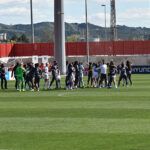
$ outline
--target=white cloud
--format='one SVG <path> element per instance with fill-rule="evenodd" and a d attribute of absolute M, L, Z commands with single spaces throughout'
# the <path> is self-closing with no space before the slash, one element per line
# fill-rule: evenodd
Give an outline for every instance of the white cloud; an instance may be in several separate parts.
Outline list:
<path fill-rule="evenodd" d="M 89 18 L 89 22 L 91 23 L 95 22 L 93 23 L 100 26 L 104 26 L 105 24 L 105 20 L 104 16 L 105 18 L 104 13 L 98 13 L 96 14 L 92 14 L 87 18 Z M 106 19 L 107 27 L 110 26 L 110 15 L 108 12 L 106 15 Z"/>
<path fill-rule="evenodd" d="M 116 0 L 117 16 L 117 24 L 123 24 L 131 26 L 149 26 L 150 28 L 150 8 L 148 5 L 150 4 L 150 0 Z M 1 13 L 0 22 L 3 23 L 14 23 L 12 24 L 21 23 L 30 23 L 30 0 L 0 0 L 0 15 Z M 110 20 L 110 0 L 87 0 L 89 5 L 88 4 L 89 11 L 88 18 L 89 22 L 99 25 L 104 26 L 104 14 L 103 9 L 99 6 L 102 4 L 106 4 L 107 6 L 107 26 L 109 26 Z M 53 18 L 54 8 L 54 0 L 33 0 L 34 16 L 34 20 L 35 22 L 46 21 L 52 21 L 54 17 Z M 65 4 L 65 21 L 70 22 L 85 22 L 84 7 L 84 0 L 64 0 Z M 81 13 L 77 12 L 76 14 L 76 9 L 72 10 L 68 11 L 67 10 L 77 7 L 78 7 L 78 4 L 80 8 L 77 9 L 78 11 L 82 10 Z M 142 7 L 142 4 L 147 4 L 147 8 L 146 9 Z M 128 3 L 130 3 L 130 8 L 125 7 L 125 5 L 129 7 Z M 138 4 L 138 7 L 136 7 L 136 4 Z M 140 2 L 140 7 L 139 5 Z M 96 12 L 95 10 L 96 7 Z"/>
<path fill-rule="evenodd" d="M 138 3 L 141 2 L 139 3 L 149 2 L 149 0 L 127 0 L 124 2 L 127 2 Z M 124 0 L 119 0 L 122 1 Z"/>
<path fill-rule="evenodd" d="M 80 16 L 80 19 L 78 16 L 78 18 L 70 15 L 66 15 L 68 16 L 65 16 L 65 22 L 72 23 L 74 23 L 79 22 L 79 23 L 83 22 L 83 20 Z"/>
<path fill-rule="evenodd" d="M 94 1 L 97 3 L 101 4 L 104 3 L 102 4 L 106 4 L 110 3 L 110 0 L 93 0 Z M 91 1 L 93 1 L 91 0 L 89 0 Z"/>
<path fill-rule="evenodd" d="M 150 27 L 150 8 L 145 9 L 139 8 L 135 8 L 133 9 L 129 9 L 124 12 L 118 13 L 116 20 L 117 18 L 117 24 L 120 25 L 137 26 L 145 26 Z M 94 23 L 97 25 L 105 26 L 104 25 L 104 13 L 97 13 L 95 14 L 91 14 L 88 16 L 89 22 Z M 110 15 L 111 14 L 107 13 L 107 26 L 110 26 Z"/>
<path fill-rule="evenodd" d="M 135 9 L 131 9 L 124 11 L 126 12 L 119 13 L 117 17 L 118 17 L 118 23 L 123 24 L 129 24 L 135 26 L 150 26 L 150 8 L 145 9 L 139 8 L 133 8 Z"/>
<path fill-rule="evenodd" d="M 0 12 L 1 15 L 12 15 L 10 16 L 15 15 L 22 15 L 20 14 L 24 15 L 30 12 L 29 11 L 29 10 L 24 7 L 15 7 L 11 8 L 1 9 Z"/>
<path fill-rule="evenodd" d="M 20 4 L 26 3 L 30 0 L 0 0 L 0 4 L 9 4 L 13 3 Z"/>
<path fill-rule="evenodd" d="M 135 9 L 130 9 L 124 12 L 119 14 L 119 17 L 126 19 L 133 19 L 144 18 L 142 19 L 146 18 L 150 18 L 150 8 L 145 9 L 139 8 L 133 8 Z"/>

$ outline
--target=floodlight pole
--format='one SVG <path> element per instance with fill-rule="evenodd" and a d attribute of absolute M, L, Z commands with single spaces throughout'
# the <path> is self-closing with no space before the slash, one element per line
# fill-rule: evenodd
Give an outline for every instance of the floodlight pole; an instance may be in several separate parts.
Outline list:
<path fill-rule="evenodd" d="M 31 31 L 32 43 L 36 42 L 35 41 L 34 36 L 34 30 L 33 17 L 33 9 L 32 0 L 30 0 L 30 8 L 31 22 Z"/>
<path fill-rule="evenodd" d="M 104 14 L 105 26 L 105 39 L 107 42 L 107 29 L 106 16 L 106 4 L 105 6 L 104 4 L 100 6 L 104 7 Z"/>
<path fill-rule="evenodd" d="M 85 37 L 86 41 L 86 45 L 87 59 L 88 64 L 89 62 L 89 34 L 88 21 L 88 11 L 87 0 L 85 0 L 85 15 L 86 29 L 86 39 Z"/>
<path fill-rule="evenodd" d="M 64 13 L 64 0 L 54 0 L 54 28 L 55 38 L 54 38 L 55 59 L 58 63 L 61 73 L 62 74 L 66 74 L 66 59 L 65 42 L 65 30 Z"/>

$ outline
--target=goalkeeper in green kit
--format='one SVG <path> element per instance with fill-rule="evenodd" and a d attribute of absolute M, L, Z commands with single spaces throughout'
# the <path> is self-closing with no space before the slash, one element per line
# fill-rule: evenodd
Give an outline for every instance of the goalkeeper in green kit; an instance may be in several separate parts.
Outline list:
<path fill-rule="evenodd" d="M 24 73 L 26 72 L 25 68 L 24 68 L 22 63 L 20 64 L 19 64 L 17 68 L 15 74 L 16 72 L 16 75 L 18 82 L 17 84 L 19 85 L 17 87 L 19 88 L 17 90 L 21 91 L 25 91 L 24 86 Z"/>

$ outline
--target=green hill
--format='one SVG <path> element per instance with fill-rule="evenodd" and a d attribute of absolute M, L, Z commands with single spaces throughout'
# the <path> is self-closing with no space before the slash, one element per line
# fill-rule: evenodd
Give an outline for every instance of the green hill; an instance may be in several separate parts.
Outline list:
<path fill-rule="evenodd" d="M 117 26 L 117 32 L 119 41 L 120 40 L 146 40 L 150 39 L 150 28 L 134 27 L 121 26 Z M 38 23 L 34 24 L 35 32 L 35 41 L 38 42 L 48 42 L 53 41 L 53 39 L 54 31 L 53 33 L 54 27 L 54 23 L 52 22 L 40 22 L 42 23 Z M 0 33 L 7 33 L 7 37 L 9 41 L 14 35 L 20 36 L 23 34 L 25 34 L 30 41 L 31 37 L 31 31 L 30 24 L 24 24 L 10 25 L 0 24 Z M 86 25 L 85 23 L 78 24 L 80 23 L 65 23 L 66 39 L 68 41 L 80 41 L 85 39 L 85 35 Z M 89 38 L 92 42 L 95 38 L 102 40 L 106 39 L 105 38 L 105 28 L 98 26 L 97 26 L 93 24 L 89 24 Z M 110 30 L 111 29 L 107 28 L 107 34 L 109 40 L 110 34 Z"/>

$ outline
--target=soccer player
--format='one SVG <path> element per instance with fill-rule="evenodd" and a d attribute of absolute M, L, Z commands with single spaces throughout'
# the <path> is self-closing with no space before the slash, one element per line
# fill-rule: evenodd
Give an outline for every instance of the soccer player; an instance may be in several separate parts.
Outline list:
<path fill-rule="evenodd" d="M 117 72 L 117 67 L 115 66 L 113 61 L 111 61 L 108 67 L 109 67 L 109 75 L 108 88 L 111 88 L 112 86 L 112 81 L 114 84 L 115 88 L 117 88 L 116 76 Z"/>
<path fill-rule="evenodd" d="M 61 74 L 59 68 L 57 68 L 56 71 L 56 81 L 58 85 L 58 88 L 61 88 Z"/>
<path fill-rule="evenodd" d="M 107 63 L 107 81 L 109 85 L 110 77 L 110 63 Z"/>
<path fill-rule="evenodd" d="M 104 60 L 102 60 L 102 64 L 100 66 L 101 74 L 99 83 L 99 87 L 103 87 L 102 86 L 103 81 L 105 81 L 105 87 L 107 87 L 107 65 L 106 65 Z"/>
<path fill-rule="evenodd" d="M 84 73 L 84 67 L 82 63 L 80 61 L 79 66 L 79 88 L 82 88 L 80 87 L 84 88 L 84 83 L 83 79 Z"/>
<path fill-rule="evenodd" d="M 6 74 L 4 64 L 1 64 L 0 74 L 1 78 L 1 89 L 7 89 L 7 81 L 5 76 Z"/>
<path fill-rule="evenodd" d="M 87 87 L 89 87 L 89 82 L 91 82 L 90 86 L 92 86 L 92 81 L 93 83 L 92 78 L 92 69 L 93 65 L 90 61 L 88 69 L 88 74 Z"/>
<path fill-rule="evenodd" d="M 50 85 L 49 89 L 50 88 L 51 90 L 51 87 L 54 81 L 56 82 L 56 89 L 58 89 L 58 83 L 56 77 L 56 71 L 58 67 L 58 65 L 56 61 L 54 61 L 52 66 L 50 70 L 52 73 L 52 79 Z"/>
<path fill-rule="evenodd" d="M 67 71 L 66 82 L 66 90 L 70 89 L 71 91 L 73 89 L 75 80 L 75 74 L 74 76 L 75 70 L 75 69 L 72 63 L 69 63 Z"/>
<path fill-rule="evenodd" d="M 18 89 L 17 85 L 18 86 L 17 76 L 16 75 L 16 70 L 19 65 L 19 63 L 17 62 L 12 71 L 11 77 L 13 77 L 14 75 L 15 81 L 15 85 L 16 91 Z"/>
<path fill-rule="evenodd" d="M 129 80 L 130 84 L 131 85 L 132 85 L 132 81 L 131 77 L 132 73 L 131 62 L 127 60 L 126 65 L 127 79 Z"/>
<path fill-rule="evenodd" d="M 19 91 L 25 91 L 24 86 L 24 74 L 26 70 L 25 69 L 23 66 L 23 63 L 17 65 L 19 66 L 17 67 L 15 72 L 16 72 L 17 83 L 18 85 L 17 86 Z"/>
<path fill-rule="evenodd" d="M 97 87 L 98 85 L 99 71 L 99 69 L 96 63 L 93 63 L 92 76 L 93 87 Z"/>
<path fill-rule="evenodd" d="M 42 74 L 42 72 L 40 68 L 38 63 L 36 64 L 35 65 L 35 72 L 34 70 L 35 74 L 34 85 L 37 91 L 41 90 L 40 89 L 40 81 Z"/>
<path fill-rule="evenodd" d="M 75 74 L 75 79 L 74 88 L 76 88 L 77 89 L 79 85 L 79 62 L 77 61 L 76 60 L 74 64 Z"/>
<path fill-rule="evenodd" d="M 46 65 L 44 69 L 44 88 L 46 91 L 49 87 L 49 81 L 50 83 L 49 74 L 49 66 L 47 62 Z"/>
<path fill-rule="evenodd" d="M 128 85 L 127 76 L 126 68 L 123 62 L 122 62 L 120 70 L 120 75 L 118 83 L 118 88 L 120 86 L 120 82 L 123 80 L 125 82 L 126 86 Z"/>
<path fill-rule="evenodd" d="M 26 76 L 26 80 L 25 83 L 26 81 L 25 85 L 28 84 L 30 90 L 33 91 L 34 91 L 34 83 L 33 79 L 35 75 L 35 69 L 32 63 L 28 63 L 27 66 Z"/>

